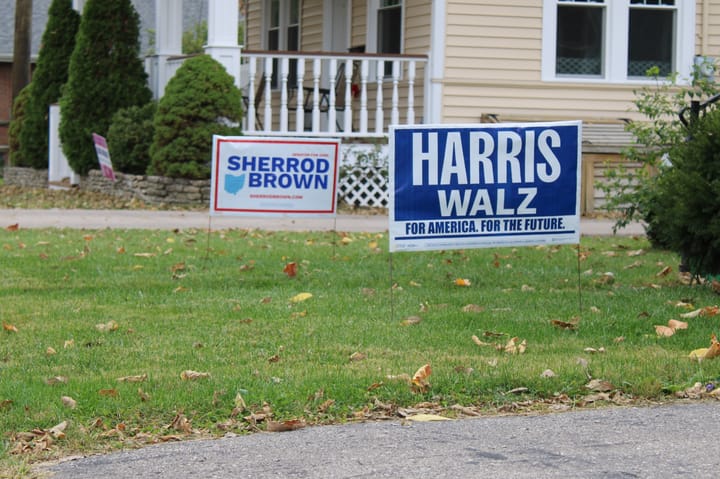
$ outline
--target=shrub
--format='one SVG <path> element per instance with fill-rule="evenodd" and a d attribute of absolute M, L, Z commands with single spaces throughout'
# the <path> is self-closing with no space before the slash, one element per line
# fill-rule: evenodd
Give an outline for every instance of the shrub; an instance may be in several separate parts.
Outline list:
<path fill-rule="evenodd" d="M 713 110 L 691 124 L 690 136 L 675 149 L 671 157 L 672 165 L 665 169 L 658 179 L 656 185 L 654 216 L 657 226 L 656 233 L 661 241 L 683 257 L 686 265 L 694 275 L 712 275 L 720 273 L 720 111 Z"/>
<path fill-rule="evenodd" d="M 134 106 L 117 111 L 113 116 L 107 139 L 114 169 L 125 173 L 141 175 L 145 174 L 150 163 L 150 147 L 152 143 L 154 131 L 153 121 L 157 106 L 156 102 L 150 102 L 142 106 Z"/>
<path fill-rule="evenodd" d="M 613 228 L 618 229 L 633 221 L 641 220 L 645 222 L 648 238 L 657 246 L 668 246 L 663 244 L 657 229 L 662 229 L 655 214 L 657 177 L 666 167 L 666 158 L 672 155 L 673 149 L 684 142 L 687 133 L 679 120 L 678 112 L 688 105 L 690 101 L 709 97 L 717 93 L 717 86 L 703 74 L 703 69 L 714 68 L 713 64 L 696 65 L 689 85 L 679 86 L 677 73 L 664 79 L 658 78 L 659 70 L 656 66 L 647 71 L 648 77 L 655 80 L 655 84 L 636 91 L 634 105 L 645 121 L 637 121 L 628 124 L 626 129 L 632 133 L 636 141 L 636 145 L 626 149 L 623 153 L 628 160 L 639 163 L 642 167 L 634 169 L 611 168 L 606 171 L 606 182 L 596 184 L 605 194 L 607 211 L 620 213 Z"/>
<path fill-rule="evenodd" d="M 37 66 L 32 78 L 33 87 L 26 106 L 25 121 L 20 137 L 20 148 L 28 166 L 36 168 L 48 168 L 48 129 L 49 107 L 60 99 L 62 85 L 67 81 L 69 60 L 75 44 L 75 38 L 80 21 L 80 16 L 72 7 L 72 0 L 53 0 L 48 12 L 48 21 L 42 39 Z"/>
<path fill-rule="evenodd" d="M 65 154 L 71 167 L 77 174 L 85 174 L 97 164 L 92 136 L 92 132 L 106 136 L 113 114 L 121 108 L 144 104 L 150 101 L 151 93 L 147 85 L 147 77 L 139 56 L 139 17 L 129 0 L 88 0 L 84 9 L 74 49 L 70 60 L 68 80 L 64 88 L 60 103 L 62 114 L 60 125 L 60 136 Z"/>
<path fill-rule="evenodd" d="M 30 166 L 21 149 L 20 140 L 26 117 L 26 105 L 31 93 L 32 83 L 25 86 L 19 93 L 13 102 L 12 119 L 9 126 L 9 164 L 15 166 L 26 167 Z"/>
<path fill-rule="evenodd" d="M 237 135 L 241 133 L 240 127 L 229 126 L 234 123 L 238 125 L 242 118 L 241 103 L 241 94 L 234 81 L 221 64 L 207 55 L 199 55 L 186 60 L 166 87 L 164 97 L 160 100 L 155 118 L 155 132 L 151 152 L 151 161 L 150 174 L 181 178 L 198 179 L 205 179 L 210 177 L 210 160 L 213 134 L 224 135 Z"/>

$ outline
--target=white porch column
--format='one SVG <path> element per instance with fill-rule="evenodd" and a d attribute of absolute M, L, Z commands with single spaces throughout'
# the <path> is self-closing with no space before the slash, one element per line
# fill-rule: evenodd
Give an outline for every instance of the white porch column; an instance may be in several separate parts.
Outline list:
<path fill-rule="evenodd" d="M 80 177 L 71 168 L 68 163 L 67 159 L 63 153 L 59 136 L 60 110 L 59 105 L 55 104 L 49 107 L 49 146 L 48 173 L 49 189 L 57 189 L 56 185 L 66 179 L 69 180 L 69 185 L 76 185 L 80 183 Z"/>
<path fill-rule="evenodd" d="M 224 66 L 230 75 L 234 77 L 236 86 L 240 88 L 240 47 L 237 42 L 239 13 L 237 0 L 209 0 L 208 10 L 208 43 L 205 48 L 205 52 Z"/>
<path fill-rule="evenodd" d="M 86 2 L 86 0 L 73 0 L 72 3 L 73 8 L 81 14 L 83 13 L 84 6 Z"/>
<path fill-rule="evenodd" d="M 155 31 L 156 43 L 156 78 L 156 84 L 151 86 L 157 98 L 161 98 L 164 93 L 165 87 L 170 79 L 170 76 L 167 71 L 167 61 L 169 57 L 182 55 L 182 22 L 183 18 L 182 11 L 182 0 L 155 0 L 156 11 L 155 15 L 156 33 Z"/>
<path fill-rule="evenodd" d="M 446 32 L 446 7 L 444 1 L 432 1 L 431 22 L 431 48 L 429 58 L 429 62 L 426 68 L 424 111 L 424 124 L 441 123 L 443 119 L 442 101 L 443 93 L 444 71 L 445 44 Z"/>

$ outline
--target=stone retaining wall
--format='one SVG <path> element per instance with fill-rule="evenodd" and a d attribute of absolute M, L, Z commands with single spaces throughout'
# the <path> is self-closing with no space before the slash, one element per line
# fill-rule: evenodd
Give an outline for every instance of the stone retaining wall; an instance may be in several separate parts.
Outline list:
<path fill-rule="evenodd" d="M 101 170 L 91 170 L 87 176 L 81 177 L 79 188 L 89 191 L 108 194 L 128 199 L 138 199 L 151 204 L 209 204 L 210 198 L 210 187 L 209 180 L 198 180 L 178 179 L 156 176 L 134 175 L 115 173 L 117 181 L 113 182 L 102 176 Z M 48 188 L 48 170 L 38 170 L 30 168 L 6 167 L 4 171 L 4 184 L 35 188 Z"/>

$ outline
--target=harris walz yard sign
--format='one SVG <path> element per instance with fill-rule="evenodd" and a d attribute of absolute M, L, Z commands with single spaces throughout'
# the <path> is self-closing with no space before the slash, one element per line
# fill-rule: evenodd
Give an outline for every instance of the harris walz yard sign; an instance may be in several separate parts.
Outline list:
<path fill-rule="evenodd" d="M 580 223 L 581 121 L 544 123 L 398 126 L 391 128 L 390 197 L 389 225 L 390 251 L 412 251 L 543 244 L 571 244 L 580 242 Z"/>

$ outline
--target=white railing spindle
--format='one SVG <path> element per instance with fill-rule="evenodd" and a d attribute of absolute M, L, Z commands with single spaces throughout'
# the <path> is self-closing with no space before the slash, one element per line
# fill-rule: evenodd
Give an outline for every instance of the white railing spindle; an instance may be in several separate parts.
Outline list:
<path fill-rule="evenodd" d="M 288 128 L 288 88 L 287 88 L 289 72 L 289 58 L 283 57 L 280 62 L 280 93 L 281 97 L 280 106 L 280 132 L 287 132 Z"/>
<path fill-rule="evenodd" d="M 414 60 L 408 61 L 408 94 L 407 101 L 408 105 L 407 112 L 407 124 L 411 125 L 415 123 L 414 98 L 414 87 L 416 71 L 416 65 Z"/>
<path fill-rule="evenodd" d="M 273 62 L 273 57 L 266 57 L 264 63 L 265 87 L 263 92 L 265 101 L 263 120 L 263 131 L 267 132 L 272 130 L 272 84 Z"/>
<path fill-rule="evenodd" d="M 399 122 L 399 92 L 398 88 L 400 73 L 400 65 L 399 61 L 395 60 L 392 63 L 392 100 L 391 121 L 390 125 L 397 125 Z"/>
<path fill-rule="evenodd" d="M 376 99 L 375 132 L 379 134 L 384 131 L 384 122 L 383 97 L 384 60 L 378 60 L 376 66 L 376 80 L 377 88 Z"/>
<path fill-rule="evenodd" d="M 359 131 L 365 134 L 368 130 L 368 120 L 367 101 L 368 97 L 367 92 L 367 81 L 369 73 L 369 64 L 367 58 L 360 61 L 360 122 Z M 352 130 L 346 128 L 347 133 Z"/>
<path fill-rule="evenodd" d="M 300 57 L 297 62 L 296 103 L 296 132 L 304 132 L 304 121 L 305 117 L 304 112 L 304 100 L 305 102 L 303 85 L 304 81 L 305 59 Z"/>

